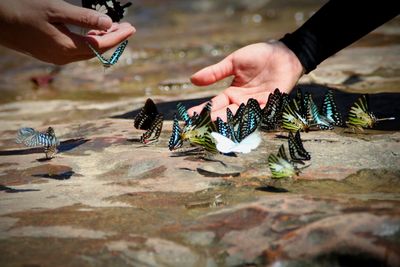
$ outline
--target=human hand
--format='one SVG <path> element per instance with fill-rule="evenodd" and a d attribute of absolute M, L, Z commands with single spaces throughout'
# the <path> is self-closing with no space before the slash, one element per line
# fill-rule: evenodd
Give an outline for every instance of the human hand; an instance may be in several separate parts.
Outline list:
<path fill-rule="evenodd" d="M 29 55 L 43 61 L 60 65 L 76 61 L 88 59 L 94 57 L 93 52 L 88 48 L 87 41 L 101 53 L 115 46 L 133 34 L 136 30 L 129 23 L 113 24 L 111 18 L 101 13 L 69 4 L 61 0 L 22 0 L 4 1 L 0 1 L 0 44 Z M 83 36 L 72 32 L 67 28 L 66 24 L 74 25 L 94 30 L 88 32 L 88 36 Z"/>
<path fill-rule="evenodd" d="M 214 121 L 218 117 L 226 121 L 226 109 L 229 108 L 234 114 L 241 103 L 246 103 L 249 98 L 255 98 L 263 108 L 266 103 L 270 92 L 277 88 L 284 92 L 290 92 L 297 82 L 303 73 L 303 67 L 294 53 L 281 42 L 273 42 L 271 43 L 258 43 L 246 46 L 234 52 L 218 63 L 207 67 L 197 72 L 191 77 L 191 81 L 196 85 L 202 86 L 212 84 L 229 76 L 234 76 L 231 86 L 226 89 L 212 99 L 212 109 L 211 116 Z M 199 113 L 205 104 L 203 104 L 188 109 L 190 116 L 195 112 Z"/>

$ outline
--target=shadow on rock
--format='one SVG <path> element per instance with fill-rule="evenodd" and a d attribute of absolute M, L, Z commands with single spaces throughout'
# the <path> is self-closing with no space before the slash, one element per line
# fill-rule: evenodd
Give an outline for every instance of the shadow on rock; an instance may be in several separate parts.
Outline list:
<path fill-rule="evenodd" d="M 17 189 L 13 188 L 3 185 L 0 184 L 0 191 L 3 191 L 7 193 L 20 193 L 25 192 L 40 191 L 39 189 Z"/>

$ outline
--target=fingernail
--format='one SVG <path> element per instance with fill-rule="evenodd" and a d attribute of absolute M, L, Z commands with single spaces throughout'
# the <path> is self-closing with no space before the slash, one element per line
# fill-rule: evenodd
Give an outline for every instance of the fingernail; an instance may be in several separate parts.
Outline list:
<path fill-rule="evenodd" d="M 103 29 L 106 30 L 111 27 L 112 23 L 111 19 L 107 16 L 103 16 L 105 15 L 101 16 L 100 16 L 98 20 L 98 26 Z"/>

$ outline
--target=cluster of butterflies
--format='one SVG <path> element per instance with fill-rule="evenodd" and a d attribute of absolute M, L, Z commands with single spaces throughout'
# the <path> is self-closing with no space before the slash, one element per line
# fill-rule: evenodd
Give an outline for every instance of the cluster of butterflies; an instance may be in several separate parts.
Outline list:
<path fill-rule="evenodd" d="M 310 153 L 305 150 L 299 132 L 317 129 L 325 130 L 331 129 L 335 126 L 345 126 L 342 118 L 336 107 L 333 92 L 329 90 L 325 95 L 321 111 L 317 107 L 309 93 L 303 95 L 299 90 L 295 97 L 290 101 L 288 95 L 276 89 L 268 98 L 267 104 L 262 110 L 257 100 L 250 98 L 246 104 L 242 103 L 235 114 L 228 108 L 226 122 L 219 118 L 213 122 L 211 118 L 211 102 L 207 103 L 199 114 L 189 115 L 185 106 L 181 103 L 177 103 L 177 112 L 174 116 L 172 130 L 168 145 L 170 151 L 180 150 L 186 142 L 207 152 L 227 154 L 234 153 L 248 153 L 258 147 L 262 140 L 259 131 L 284 130 L 289 130 L 288 143 L 290 158 L 286 156 L 283 144 L 277 154 L 270 154 L 268 158 L 268 164 L 272 174 L 272 178 L 290 177 L 298 174 L 302 168 L 298 166 L 311 158 Z M 134 119 L 134 127 L 145 131 L 140 138 L 140 143 L 149 144 L 158 141 L 163 127 L 164 116 L 158 110 L 152 99 L 148 98 L 146 102 Z M 40 146 L 44 148 L 46 159 L 52 158 L 57 151 L 57 147 L 60 143 L 52 127 L 49 127 L 46 132 L 39 132 L 32 128 L 22 128 L 18 131 L 16 142 L 31 147 Z M 372 128 L 376 122 L 384 120 L 393 120 L 394 118 L 378 118 L 368 109 L 367 96 L 363 95 L 351 105 L 346 125 L 355 129 Z"/>
<path fill-rule="evenodd" d="M 278 154 L 269 154 L 268 162 L 273 178 L 290 177 L 299 173 L 302 168 L 297 166 L 312 158 L 304 148 L 300 136 L 301 131 L 307 132 L 311 130 L 330 130 L 337 126 L 343 127 L 347 126 L 355 129 L 372 128 L 378 121 L 395 119 L 393 118 L 384 118 L 378 119 L 368 108 L 367 98 L 364 94 L 354 102 L 349 112 L 347 121 L 345 123 L 337 108 L 332 90 L 328 90 L 324 97 L 321 111 L 314 102 L 310 93 L 303 94 L 299 89 L 294 99 L 289 99 L 289 95 L 277 89 L 269 95 L 266 106 L 261 110 L 257 100 L 250 98 L 246 104 L 242 103 L 235 114 L 228 108 L 226 122 L 219 118 L 215 121 L 211 121 L 211 102 L 207 103 L 200 113 L 189 116 L 187 110 L 181 103 L 177 103 L 177 112 L 174 116 L 172 131 L 168 146 L 171 151 L 180 149 L 186 140 L 190 145 L 200 147 L 208 152 L 225 154 L 234 153 L 248 153 L 259 146 L 261 139 L 259 131 L 289 130 L 288 143 L 291 158 L 287 158 L 283 144 L 280 148 Z M 157 141 L 160 135 L 163 121 L 162 117 L 153 101 L 149 98 L 134 120 L 135 128 L 147 130 L 140 139 L 142 143 L 146 144 Z M 179 125 L 182 120 L 184 125 Z"/>
<path fill-rule="evenodd" d="M 82 7 L 92 9 L 107 15 L 111 18 L 113 22 L 119 22 L 124 16 L 128 7 L 132 5 L 131 1 L 126 3 L 127 4 L 121 5 L 120 1 L 114 0 L 82 0 Z M 102 64 L 104 68 L 108 68 L 117 63 L 120 57 L 128 44 L 128 39 L 120 43 L 114 52 L 109 59 L 104 58 L 93 46 L 87 43 L 89 47 L 93 52 Z"/>
<path fill-rule="evenodd" d="M 278 88 L 273 93 L 269 95 L 268 101 L 264 111 L 263 119 L 260 128 L 267 131 L 280 129 L 287 130 L 292 132 L 301 131 L 307 132 L 311 130 L 331 130 L 336 126 L 343 127 L 347 126 L 353 129 L 362 131 L 365 128 L 372 128 L 378 121 L 389 120 L 394 120 L 394 118 L 378 118 L 369 110 L 367 96 L 363 95 L 355 101 L 349 111 L 347 121 L 343 120 L 342 116 L 338 110 L 336 104 L 333 91 L 329 89 L 324 97 L 321 109 L 318 108 L 313 99 L 311 93 L 307 93 L 303 94 L 301 90 L 297 90 L 296 96 L 291 101 L 286 93 L 281 93 Z"/>
<path fill-rule="evenodd" d="M 53 127 L 48 127 L 47 131 L 43 132 L 39 132 L 32 128 L 22 128 L 18 131 L 16 139 L 16 143 L 22 143 L 29 147 L 37 147 L 39 146 L 44 147 L 44 151 L 46 159 L 51 159 L 55 155 L 57 151 L 57 146 L 61 143 L 56 136 Z"/>

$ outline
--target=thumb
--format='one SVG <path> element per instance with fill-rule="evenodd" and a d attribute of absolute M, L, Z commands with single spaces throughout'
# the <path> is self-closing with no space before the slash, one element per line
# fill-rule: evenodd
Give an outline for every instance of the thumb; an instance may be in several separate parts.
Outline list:
<path fill-rule="evenodd" d="M 231 56 L 229 56 L 224 59 L 218 63 L 204 68 L 193 75 L 191 78 L 192 83 L 199 86 L 204 85 L 209 85 L 227 77 L 231 75 L 233 75 L 233 67 L 232 63 Z"/>
<path fill-rule="evenodd" d="M 51 19 L 51 22 L 63 23 L 70 24 L 82 27 L 91 29 L 104 30 L 108 30 L 112 25 L 112 19 L 106 15 L 97 11 L 81 7 L 76 6 L 62 1 L 56 1 L 54 4 L 53 9 L 50 15 Z"/>

